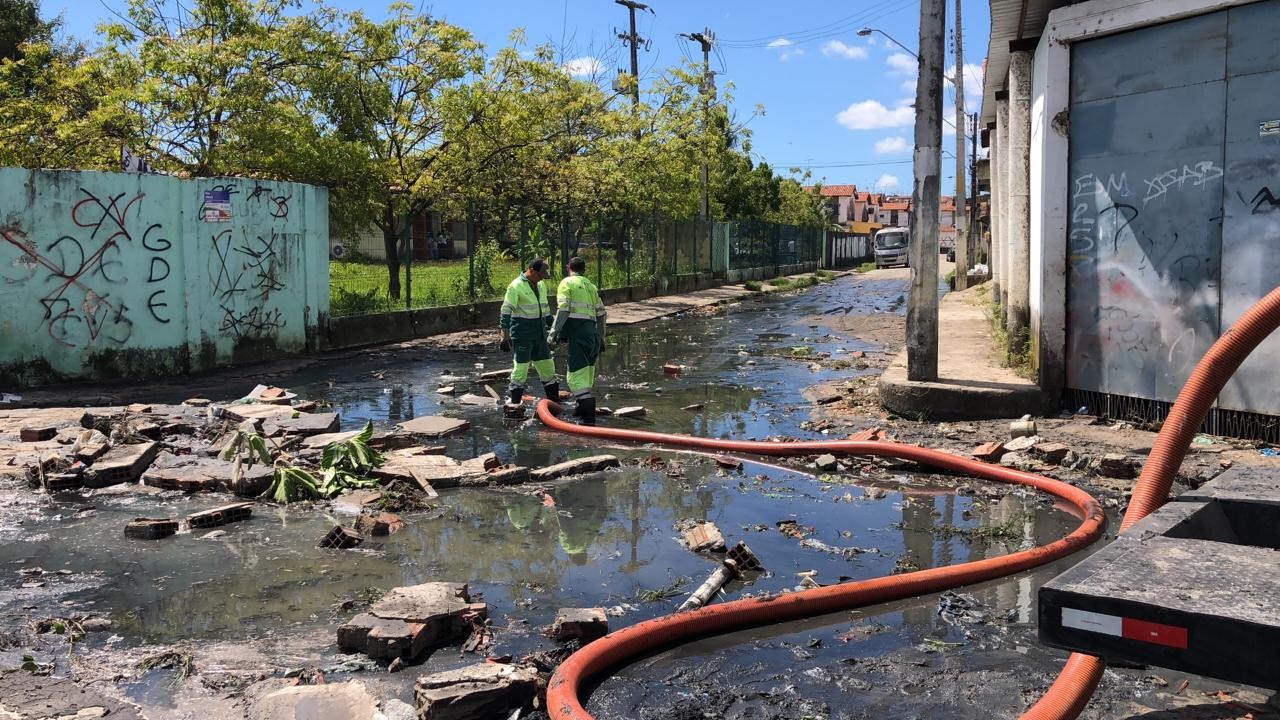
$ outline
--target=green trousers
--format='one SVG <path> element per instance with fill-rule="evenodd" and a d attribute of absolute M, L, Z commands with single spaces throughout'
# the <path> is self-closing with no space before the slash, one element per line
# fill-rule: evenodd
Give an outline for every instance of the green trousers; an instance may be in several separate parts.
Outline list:
<path fill-rule="evenodd" d="M 595 321 L 576 319 L 569 319 L 562 332 L 562 336 L 568 340 L 568 371 L 565 377 L 573 400 L 592 397 L 596 371 L 596 363 L 600 353 L 600 343 Z"/>
<path fill-rule="evenodd" d="M 556 381 L 554 362 L 545 335 L 538 334 L 531 338 L 513 338 L 513 349 L 514 361 L 510 379 L 512 389 L 525 388 L 531 364 L 540 381 L 545 385 Z"/>

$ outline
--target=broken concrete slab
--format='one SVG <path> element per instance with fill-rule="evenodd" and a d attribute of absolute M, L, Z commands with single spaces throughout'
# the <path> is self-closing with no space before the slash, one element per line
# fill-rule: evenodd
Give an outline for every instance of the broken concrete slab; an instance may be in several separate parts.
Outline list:
<path fill-rule="evenodd" d="M 350 682 L 291 686 L 273 691 L 253 701 L 248 709 L 247 720 L 377 720 L 383 717 L 378 701 L 359 680 Z"/>
<path fill-rule="evenodd" d="M 696 552 L 721 552 L 726 549 L 725 542 L 722 534 L 714 523 L 708 522 L 701 522 L 683 531 L 682 541 L 689 550 Z"/>
<path fill-rule="evenodd" d="M 194 529 L 213 527 L 249 519 L 252 515 L 253 503 L 235 503 L 194 513 L 187 516 L 187 521 L 190 527 Z"/>
<path fill-rule="evenodd" d="M 265 420 L 269 418 L 290 418 L 296 415 L 306 414 L 285 405 L 259 404 L 233 404 L 225 407 L 224 412 L 227 417 L 237 422 L 248 420 Z"/>
<path fill-rule="evenodd" d="M 129 538 L 148 540 L 161 539 L 176 534 L 179 528 L 178 521 L 167 518 L 136 518 L 125 525 L 124 535 Z"/>
<path fill-rule="evenodd" d="M 420 720 L 469 720 L 487 717 L 505 717 L 513 711 L 531 705 L 537 691 L 537 674 L 535 670 L 518 666 L 493 663 L 485 663 L 420 677 L 415 684 L 415 697 Z"/>
<path fill-rule="evenodd" d="M 438 394 L 447 395 L 451 395 L 456 391 L 455 387 L 450 385 L 451 386 L 446 386 L 438 387 L 436 391 Z"/>
<path fill-rule="evenodd" d="M 984 462 L 993 463 L 998 463 L 1000 459 L 1007 451 L 1003 442 L 999 441 L 995 441 L 981 444 L 971 452 L 974 458 Z"/>
<path fill-rule="evenodd" d="M 159 445 L 156 441 L 132 445 L 119 445 L 112 448 L 97 461 L 85 475 L 84 485 L 96 488 L 117 484 L 137 481 L 158 455 Z"/>
<path fill-rule="evenodd" d="M 502 369 L 500 370 L 487 371 L 479 374 L 478 379 L 483 381 L 485 380 L 508 379 L 511 373 L 511 369 Z"/>
<path fill-rule="evenodd" d="M 1025 452 L 1029 450 L 1043 439 L 1036 435 L 1026 435 L 1013 438 L 1003 444 L 1007 452 Z"/>
<path fill-rule="evenodd" d="M 523 484 L 530 482 L 530 469 L 526 467 L 513 465 L 504 465 L 487 471 L 483 477 L 484 484 L 502 486 Z"/>
<path fill-rule="evenodd" d="M 1070 451 L 1070 447 L 1065 444 L 1052 442 L 1046 443 L 1037 443 L 1032 449 L 1031 452 L 1046 462 L 1054 465 L 1059 464 L 1065 459 Z"/>
<path fill-rule="evenodd" d="M 263 420 L 263 431 L 267 436 L 288 435 L 300 435 L 304 436 L 336 433 L 340 427 L 340 419 L 337 413 L 298 413 L 296 417 L 271 417 Z"/>
<path fill-rule="evenodd" d="M 490 452 L 477 457 L 462 461 L 462 466 L 483 471 L 488 471 L 503 465 L 494 452 Z"/>
<path fill-rule="evenodd" d="M 375 515 L 362 514 L 356 518 L 355 528 L 357 532 L 372 536 L 387 536 L 395 533 L 404 528 L 404 522 L 399 516 L 388 512 L 382 512 Z"/>
<path fill-rule="evenodd" d="M 357 616 L 338 629 L 338 645 L 344 650 L 362 652 L 373 658 L 414 658 L 426 648 L 462 639 L 470 632 L 472 625 L 486 617 L 488 609 L 484 603 L 472 603 L 466 583 L 434 582 L 393 589 L 365 613 Z"/>
<path fill-rule="evenodd" d="M 481 406 L 492 406 L 501 401 L 493 397 L 476 395 L 471 393 L 465 393 L 457 399 L 464 405 Z"/>
<path fill-rule="evenodd" d="M 154 463 L 142 476 L 142 483 L 152 487 L 189 492 L 220 490 L 230 491 L 242 496 L 255 496 L 260 494 L 269 486 L 275 471 L 270 465 L 256 464 L 251 467 L 242 465 L 240 480 L 236 482 L 234 463 L 215 458 L 187 455 L 178 456 L 164 451 L 158 455 Z"/>
<path fill-rule="evenodd" d="M 469 429 L 469 421 L 441 416 L 423 416 L 398 424 L 397 428 L 404 432 L 429 437 L 443 437 Z"/>
<path fill-rule="evenodd" d="M 1095 470 L 1099 476 L 1117 479 L 1131 479 L 1137 476 L 1135 462 L 1123 454 L 1115 453 L 1108 453 L 1098 460 Z"/>
<path fill-rule="evenodd" d="M 328 549 L 349 549 L 360 545 L 364 540 L 364 536 L 357 530 L 343 526 L 337 525 L 327 532 L 317 543 L 317 547 Z"/>
<path fill-rule="evenodd" d="M 41 442 L 54 439 L 58 432 L 58 428 L 53 426 L 46 426 L 36 427 L 29 426 L 20 428 L 20 440 L 23 442 Z"/>
<path fill-rule="evenodd" d="M 535 482 L 545 482 L 566 476 L 590 473 L 621 466 L 617 457 L 610 455 L 598 455 L 571 460 L 547 467 L 530 471 L 530 479 Z"/>
<path fill-rule="evenodd" d="M 379 502 L 382 497 L 382 492 L 374 489 L 357 489 L 348 491 L 331 501 L 331 508 L 336 512 L 355 515 L 361 514 L 370 506 Z"/>
<path fill-rule="evenodd" d="M 564 608 L 559 610 L 553 622 L 545 634 L 559 642 L 566 642 L 570 640 L 581 640 L 584 644 L 607 634 L 609 629 L 607 616 L 603 607 L 593 608 Z"/>
<path fill-rule="evenodd" d="M 350 431 L 348 432 L 338 432 L 315 434 L 306 437 L 302 440 L 301 447 L 308 449 L 322 449 L 328 445 L 347 441 L 353 439 L 359 435 L 361 431 Z"/>
<path fill-rule="evenodd" d="M 648 411 L 642 406 L 631 406 L 622 408 L 613 411 L 613 416 L 618 417 L 627 418 L 644 417 Z"/>
<path fill-rule="evenodd" d="M 819 470 L 826 471 L 832 471 L 837 469 L 838 465 L 838 460 L 833 454 L 824 454 L 815 458 L 815 465 Z"/>

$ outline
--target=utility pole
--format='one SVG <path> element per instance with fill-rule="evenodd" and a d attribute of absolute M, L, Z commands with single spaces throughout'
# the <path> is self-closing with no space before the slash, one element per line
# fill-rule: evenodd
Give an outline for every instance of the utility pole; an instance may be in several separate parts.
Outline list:
<path fill-rule="evenodd" d="M 933 382 L 938 376 L 938 251 L 943 81 L 943 65 L 945 53 L 946 0 L 920 0 L 918 79 L 916 89 L 913 172 L 913 215 L 918 218 L 909 246 L 911 276 L 906 323 L 908 380 Z"/>
<path fill-rule="evenodd" d="M 967 258 L 971 252 L 974 261 L 978 255 L 982 255 L 982 262 L 989 265 L 989 259 L 986 253 L 981 250 L 981 239 L 978 232 L 979 222 L 977 167 L 978 134 L 977 129 L 978 115 L 976 112 L 970 115 L 971 141 L 970 180 L 970 200 L 972 204 L 968 218 L 968 237 L 964 240 L 968 245 Z"/>
<path fill-rule="evenodd" d="M 715 39 L 714 33 L 707 29 L 700 33 L 696 32 L 680 35 L 701 45 L 703 56 L 703 66 L 702 81 L 700 90 L 703 98 L 703 116 L 704 132 L 708 122 L 710 91 L 713 84 L 713 78 L 709 66 L 709 55 Z M 705 155 L 704 148 L 704 157 L 701 166 L 701 193 L 700 216 L 703 221 L 707 220 L 709 216 L 708 164 Z"/>
<path fill-rule="evenodd" d="M 638 36 L 636 30 L 636 10 L 648 10 L 652 13 L 652 9 L 642 3 L 631 0 L 615 0 L 615 3 L 628 8 L 629 12 L 629 32 L 616 34 L 618 38 L 623 40 L 630 47 L 630 56 L 631 74 L 633 82 L 632 93 L 632 101 L 633 107 L 638 105 L 639 99 L 638 54 L 638 46 L 644 42 L 647 46 L 648 41 Z"/>
<path fill-rule="evenodd" d="M 965 85 L 963 51 L 962 20 L 962 0 L 955 0 L 955 25 L 954 44 L 955 70 L 953 85 L 955 96 L 955 118 L 956 134 L 955 211 L 954 216 L 955 234 L 955 290 L 963 290 L 967 288 L 967 272 L 971 262 L 969 258 L 965 201 L 966 174 L 964 170 L 966 153 L 965 148 L 967 118 L 964 107 L 964 89 Z"/>

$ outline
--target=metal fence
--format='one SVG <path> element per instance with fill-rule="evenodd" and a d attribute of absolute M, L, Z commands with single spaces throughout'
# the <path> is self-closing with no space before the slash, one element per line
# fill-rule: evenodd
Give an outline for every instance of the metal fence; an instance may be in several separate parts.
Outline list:
<path fill-rule="evenodd" d="M 822 230 L 761 222 L 717 222 L 655 218 L 571 218 L 555 215 L 509 212 L 503 214 L 478 212 L 468 221 L 450 221 L 428 215 L 416 219 L 401 236 L 389 244 L 376 227 L 357 237 L 330 243 L 330 314 L 335 317 L 388 311 L 465 304 L 500 298 L 508 282 L 535 256 L 551 260 L 553 281 L 558 280 L 571 256 L 581 256 L 587 261 L 587 274 L 601 289 L 653 285 L 661 291 L 674 286 L 678 276 L 706 273 L 724 277 L 727 271 L 761 268 L 770 276 L 798 265 L 816 271 L 824 255 Z"/>

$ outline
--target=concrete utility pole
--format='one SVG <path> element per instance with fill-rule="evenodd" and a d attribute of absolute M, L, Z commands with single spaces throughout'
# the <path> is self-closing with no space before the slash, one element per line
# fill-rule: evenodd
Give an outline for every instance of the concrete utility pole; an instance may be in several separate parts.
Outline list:
<path fill-rule="evenodd" d="M 966 116 L 964 102 L 964 89 L 965 85 L 963 52 L 962 19 L 962 0 L 955 0 L 955 19 L 954 52 L 956 70 L 954 75 L 956 144 L 955 201 L 954 225 L 955 229 L 955 290 L 967 289 L 967 273 L 970 263 L 968 248 L 967 223 L 965 204 L 965 193 L 966 177 L 965 168 Z M 972 130 L 976 136 L 976 127 Z"/>
<path fill-rule="evenodd" d="M 680 35 L 701 45 L 703 56 L 703 67 L 702 82 L 700 90 L 703 100 L 703 117 L 704 129 L 708 119 L 710 90 L 714 81 L 709 67 L 709 53 L 714 43 L 715 35 L 708 28 L 701 32 Z M 708 175 L 708 164 L 704 154 L 700 175 L 701 183 L 701 193 L 700 216 L 703 221 L 707 220 L 709 216 Z"/>
<path fill-rule="evenodd" d="M 999 290 L 1000 316 L 1001 325 L 1007 323 L 1010 279 L 1009 261 L 1008 226 L 1009 195 L 1008 178 L 1008 156 L 1010 149 L 1008 139 L 1008 127 L 1009 107 L 1007 91 L 997 91 L 995 95 L 996 105 L 996 141 L 993 145 L 997 162 L 993 167 L 993 186 L 996 190 L 995 207 L 998 233 L 992 245 L 998 245 L 998 254 L 993 249 L 993 255 L 998 255 L 998 282 L 994 289 Z"/>
<path fill-rule="evenodd" d="M 1028 346 L 1030 329 L 1029 286 L 1030 263 L 1029 258 L 1030 208 L 1029 163 L 1032 55 L 1029 51 L 1019 50 L 1010 53 L 1008 89 L 1008 155 L 1007 162 L 1009 185 L 1007 191 L 1009 212 L 1008 216 L 1009 280 L 1008 285 L 1009 307 L 1006 327 L 1011 355 L 1023 353 Z"/>
<path fill-rule="evenodd" d="M 615 3 L 627 7 L 629 11 L 629 32 L 625 34 L 620 33 L 616 36 L 622 40 L 630 47 L 630 60 L 631 74 L 634 84 L 632 90 L 632 99 L 633 107 L 639 103 L 638 51 L 639 43 L 648 43 L 645 39 L 638 37 L 636 30 L 636 10 L 648 10 L 654 12 L 647 5 L 633 0 L 615 0 Z"/>
<path fill-rule="evenodd" d="M 978 192 L 977 179 L 978 115 L 975 111 L 970 117 L 971 138 L 970 185 L 971 191 L 969 196 L 971 208 L 968 212 L 968 232 L 965 241 L 968 246 L 967 258 L 971 252 L 974 260 L 980 252 L 980 239 L 977 235 L 979 222 Z M 983 257 L 984 262 L 989 263 L 989 258 Z"/>
<path fill-rule="evenodd" d="M 907 368 L 909 380 L 936 381 L 938 373 L 938 251 L 943 80 L 943 63 L 945 52 L 946 0 L 921 0 L 920 12 L 918 77 L 916 89 L 913 173 L 913 214 L 917 218 L 909 246 L 911 276 L 906 327 L 907 331 Z"/>

